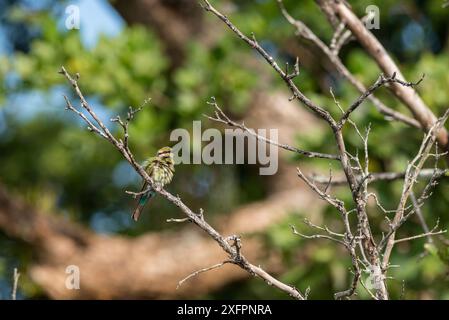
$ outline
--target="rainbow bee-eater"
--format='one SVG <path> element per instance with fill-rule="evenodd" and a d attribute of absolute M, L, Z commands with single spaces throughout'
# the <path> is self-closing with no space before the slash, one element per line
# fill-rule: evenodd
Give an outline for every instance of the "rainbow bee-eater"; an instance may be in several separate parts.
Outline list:
<path fill-rule="evenodd" d="M 145 170 L 151 178 L 154 183 L 154 187 L 157 189 L 161 188 L 170 183 L 173 177 L 175 171 L 174 164 L 172 149 L 169 147 L 164 147 L 159 149 L 155 157 L 151 157 L 144 162 L 143 166 Z M 146 193 L 140 195 L 137 206 L 133 213 L 132 218 L 137 221 L 144 207 L 148 202 L 156 193 L 152 188 Z M 148 186 L 147 182 L 144 182 L 142 188 L 141 192 L 146 190 Z"/>

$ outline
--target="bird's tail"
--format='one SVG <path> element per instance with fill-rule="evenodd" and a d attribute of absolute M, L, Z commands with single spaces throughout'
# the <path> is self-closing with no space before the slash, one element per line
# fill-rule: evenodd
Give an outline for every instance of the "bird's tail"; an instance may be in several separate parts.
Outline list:
<path fill-rule="evenodd" d="M 134 221 L 138 221 L 139 218 L 143 209 L 148 201 L 155 195 L 155 192 L 151 190 L 152 191 L 147 192 L 147 193 L 140 196 L 137 206 L 132 215 L 132 217 Z"/>

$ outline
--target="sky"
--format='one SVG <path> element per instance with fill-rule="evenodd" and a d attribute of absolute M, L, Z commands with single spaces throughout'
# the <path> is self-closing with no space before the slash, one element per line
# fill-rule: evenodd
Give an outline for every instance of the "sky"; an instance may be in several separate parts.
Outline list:
<path fill-rule="evenodd" d="M 106 0 L 82 0 L 72 3 L 74 4 L 78 4 L 80 11 L 80 33 L 83 43 L 88 47 L 94 46 L 98 40 L 100 35 L 113 36 L 118 35 L 125 25 L 125 22 Z"/>
<path fill-rule="evenodd" d="M 65 9 L 71 5 L 75 5 L 79 8 L 80 20 L 80 28 L 79 30 L 81 39 L 84 45 L 89 48 L 94 47 L 100 36 L 103 35 L 112 37 L 119 34 L 126 24 L 121 17 L 106 0 L 79 0 L 77 1 L 68 1 L 63 10 L 55 10 L 53 13 L 58 22 L 58 24 L 61 29 L 65 28 L 65 22 L 69 15 Z M 4 12 L 0 14 L 0 54 L 10 53 L 11 48 L 7 42 L 5 35 L 6 30 L 2 27 L 1 18 L 8 14 Z M 26 8 L 33 10 L 39 10 L 48 6 L 49 1 L 36 2 L 36 1 L 23 0 L 22 3 L 26 4 Z"/>
<path fill-rule="evenodd" d="M 66 12 L 67 7 L 75 5 L 79 10 L 79 19 L 80 17 L 79 29 L 80 37 L 83 44 L 88 48 L 94 47 L 101 35 L 112 37 L 118 35 L 125 26 L 125 23 L 121 17 L 106 0 L 80 0 L 76 1 L 68 1 L 62 9 L 52 11 L 62 31 L 66 29 L 65 23 L 70 13 Z M 43 112 L 51 112 L 57 104 L 54 100 L 58 101 L 63 93 L 59 87 L 45 93 L 38 91 L 32 90 L 11 95 L 10 94 L 6 104 L 10 108 L 6 108 L 5 112 L 13 111 L 19 106 L 22 110 L 26 105 L 26 111 L 19 114 L 26 115 L 23 120 L 27 121 L 31 119 L 38 113 Z M 0 56 L 3 54 L 12 54 L 10 46 L 6 43 L 5 30 L 2 26 L 0 13 Z M 22 1 L 31 10 L 42 10 L 42 8 L 48 8 L 48 3 L 53 3 L 50 0 L 38 2 L 26 0 Z M 0 133 L 5 130 L 5 124 L 0 113 Z M 14 74 L 10 74 L 6 80 L 14 80 Z M 101 106 L 97 106 L 102 110 L 107 110 Z M 105 117 L 109 115 L 105 114 Z"/>

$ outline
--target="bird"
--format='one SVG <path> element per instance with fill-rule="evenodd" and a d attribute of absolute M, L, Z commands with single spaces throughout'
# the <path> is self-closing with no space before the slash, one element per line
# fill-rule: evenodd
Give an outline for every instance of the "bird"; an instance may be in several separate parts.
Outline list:
<path fill-rule="evenodd" d="M 175 170 L 174 165 L 173 153 L 171 147 L 163 147 L 157 151 L 156 156 L 148 159 L 143 163 L 144 170 L 146 171 L 151 178 L 154 184 L 154 189 L 159 189 L 170 183 L 174 175 Z M 150 199 L 155 196 L 156 192 L 152 187 L 148 192 L 141 194 L 138 200 L 137 206 L 133 212 L 132 217 L 134 221 L 138 221 L 143 209 Z M 145 191 L 148 187 L 148 183 L 144 181 L 141 192 Z"/>

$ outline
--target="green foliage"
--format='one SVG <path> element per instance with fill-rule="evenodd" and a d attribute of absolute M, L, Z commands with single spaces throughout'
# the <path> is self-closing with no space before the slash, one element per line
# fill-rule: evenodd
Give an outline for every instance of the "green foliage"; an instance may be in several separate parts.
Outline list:
<path fill-rule="evenodd" d="M 44 14 L 39 20 L 39 24 L 42 28 L 42 37 L 32 43 L 30 52 L 26 54 L 18 52 L 11 63 L 10 68 L 18 73 L 22 81 L 22 88 L 32 87 L 38 89 L 47 89 L 59 84 L 65 84 L 65 79 L 56 72 L 63 65 L 69 70 L 75 71 L 82 75 L 87 75 L 82 80 L 83 90 L 87 94 L 99 95 L 105 104 L 111 107 L 118 107 L 124 104 L 135 105 L 140 105 L 147 96 L 158 97 L 160 92 L 165 89 L 166 83 L 160 75 L 167 68 L 167 61 L 162 53 L 158 40 L 149 32 L 142 27 L 136 27 L 125 29 L 118 37 L 112 38 L 101 37 L 94 49 L 90 50 L 83 47 L 77 29 L 66 32 L 58 31 L 55 21 Z"/>
<path fill-rule="evenodd" d="M 200 116 L 199 112 L 204 109 L 205 102 L 213 95 L 221 104 L 227 106 L 234 112 L 242 112 L 250 101 L 252 89 L 256 86 L 257 74 L 240 67 L 236 62 L 247 58 L 246 54 L 239 50 L 235 50 L 235 39 L 226 37 L 210 50 L 205 50 L 204 46 L 194 43 L 189 46 L 187 60 L 189 63 L 175 73 L 175 83 L 178 89 L 178 93 L 175 98 L 175 102 L 178 113 L 181 118 L 195 116 Z"/>

